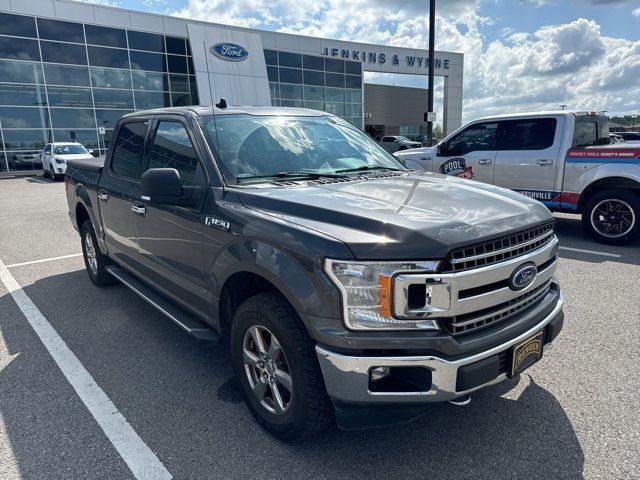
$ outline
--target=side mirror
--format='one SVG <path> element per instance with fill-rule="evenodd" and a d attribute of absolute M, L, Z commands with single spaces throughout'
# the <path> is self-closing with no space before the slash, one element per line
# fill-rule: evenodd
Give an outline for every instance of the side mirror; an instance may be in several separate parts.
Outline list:
<path fill-rule="evenodd" d="M 141 175 L 141 193 L 142 199 L 156 204 L 177 205 L 184 205 L 182 184 L 178 170 L 171 168 L 156 168 L 148 170 Z"/>
<path fill-rule="evenodd" d="M 445 143 L 441 143 L 436 146 L 436 155 L 439 156 L 447 156 L 447 146 Z"/>

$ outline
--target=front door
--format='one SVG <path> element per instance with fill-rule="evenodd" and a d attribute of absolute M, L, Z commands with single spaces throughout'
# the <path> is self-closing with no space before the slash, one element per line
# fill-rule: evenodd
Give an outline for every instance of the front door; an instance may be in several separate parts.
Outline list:
<path fill-rule="evenodd" d="M 140 208 L 134 216 L 137 234 L 138 245 L 144 270 L 143 275 L 153 284 L 179 303 L 190 308 L 200 314 L 206 314 L 208 294 L 206 288 L 205 264 L 203 256 L 203 225 L 201 213 L 207 181 L 195 144 L 186 127 L 178 117 L 161 117 L 156 120 L 144 170 L 154 168 L 174 168 L 179 172 L 183 187 L 196 187 L 197 203 L 188 207 L 154 204 L 138 198 Z"/>
<path fill-rule="evenodd" d="M 501 121 L 498 131 L 498 138 L 497 142 L 498 150 L 495 163 L 495 185 L 515 190 L 552 205 L 556 196 L 560 194 L 560 185 L 556 186 L 557 171 L 564 126 L 562 117 L 550 117 L 525 118 L 516 120 Z"/>
<path fill-rule="evenodd" d="M 140 196 L 139 175 L 149 120 L 141 120 L 121 124 L 116 136 L 111 161 L 103 170 L 98 188 L 98 196 L 106 243 L 110 256 L 131 268 L 137 271 L 139 258 L 132 210 L 133 202 Z"/>
<path fill-rule="evenodd" d="M 491 184 L 494 180 L 494 163 L 496 155 L 496 148 L 495 144 L 498 121 L 491 122 L 481 122 L 470 125 L 440 145 L 433 163 L 433 172 L 475 180 Z"/>

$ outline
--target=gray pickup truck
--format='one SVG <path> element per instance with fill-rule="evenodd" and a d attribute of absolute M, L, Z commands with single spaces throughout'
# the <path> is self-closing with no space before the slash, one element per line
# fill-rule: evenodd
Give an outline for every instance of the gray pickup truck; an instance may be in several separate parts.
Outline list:
<path fill-rule="evenodd" d="M 563 299 L 555 276 L 558 246 L 552 215 L 544 205 L 523 195 L 502 188 L 438 174 L 411 171 L 362 132 L 340 117 L 309 110 L 262 107 L 227 107 L 221 102 L 221 108 L 189 107 L 129 113 L 118 122 L 104 166 L 93 161 L 69 161 L 65 179 L 71 221 L 79 232 L 89 278 L 100 287 L 120 281 L 189 333 L 201 339 L 229 341 L 232 365 L 248 406 L 259 423 L 279 438 L 292 440 L 310 434 L 336 421 L 341 428 L 361 428 L 412 419 L 434 402 L 468 403 L 470 392 L 515 376 L 541 358 L 563 326 Z"/>

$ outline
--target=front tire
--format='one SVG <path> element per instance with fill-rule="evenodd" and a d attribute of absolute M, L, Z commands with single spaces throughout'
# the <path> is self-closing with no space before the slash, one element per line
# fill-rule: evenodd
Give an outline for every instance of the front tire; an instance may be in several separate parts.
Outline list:
<path fill-rule="evenodd" d="M 588 234 L 598 242 L 613 245 L 622 245 L 628 243 L 637 238 L 640 232 L 640 196 L 629 190 L 615 189 L 608 189 L 596 193 L 586 201 L 582 214 L 583 226 Z"/>
<path fill-rule="evenodd" d="M 117 281 L 106 269 L 110 262 L 107 256 L 103 254 L 100 250 L 94 230 L 93 226 L 90 220 L 86 220 L 81 227 L 81 239 L 83 255 L 86 269 L 92 282 L 97 286 L 103 287 L 117 283 Z"/>
<path fill-rule="evenodd" d="M 52 180 L 53 181 L 55 182 L 57 178 L 55 172 L 53 165 L 50 165 L 50 176 Z"/>
<path fill-rule="evenodd" d="M 240 305 L 234 316 L 231 331 L 231 354 L 234 371 L 243 391 L 247 405 L 260 425 L 276 437 L 288 441 L 294 440 L 311 435 L 327 427 L 334 420 L 331 402 L 327 395 L 315 350 L 315 346 L 293 308 L 282 296 L 272 291 L 253 296 Z"/>

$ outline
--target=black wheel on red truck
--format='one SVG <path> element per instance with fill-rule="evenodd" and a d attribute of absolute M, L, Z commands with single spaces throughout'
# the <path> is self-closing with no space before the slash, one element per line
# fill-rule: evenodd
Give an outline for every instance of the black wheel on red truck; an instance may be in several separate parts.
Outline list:
<path fill-rule="evenodd" d="M 101 287 L 116 284 L 117 280 L 105 269 L 111 263 L 106 255 L 102 253 L 99 247 L 93 226 L 90 220 L 86 220 L 81 227 L 81 240 L 84 262 L 91 281 L 97 286 Z"/>
<path fill-rule="evenodd" d="M 333 421 L 332 403 L 327 395 L 315 350 L 315 345 L 295 311 L 285 298 L 275 292 L 257 294 L 243 302 L 236 311 L 231 328 L 231 355 L 234 372 L 244 394 L 247 405 L 255 418 L 266 430 L 280 439 L 290 441 L 308 436 L 325 428 Z"/>
<path fill-rule="evenodd" d="M 593 238 L 602 244 L 621 245 L 631 242 L 640 235 L 640 194 L 631 190 L 617 189 L 607 189 L 597 192 L 586 200 L 582 213 L 582 223 L 587 233 Z"/>

